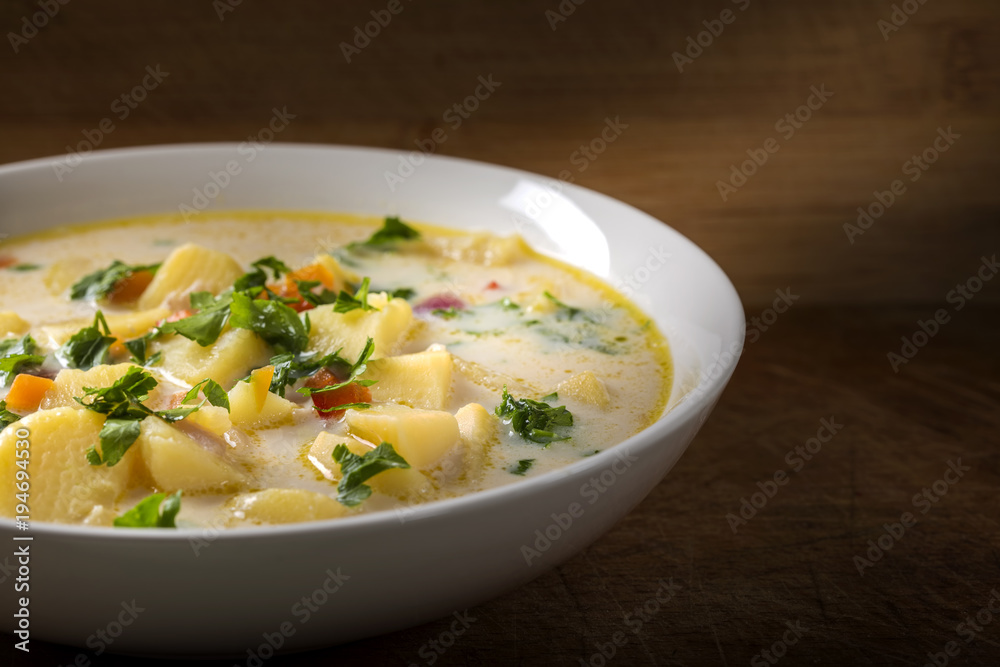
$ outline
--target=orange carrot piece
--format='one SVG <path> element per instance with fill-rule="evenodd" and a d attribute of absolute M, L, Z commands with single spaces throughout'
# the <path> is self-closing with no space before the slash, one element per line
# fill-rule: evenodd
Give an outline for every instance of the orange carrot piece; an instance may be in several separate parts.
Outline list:
<path fill-rule="evenodd" d="M 268 289 L 284 298 L 298 300 L 287 305 L 297 311 L 301 312 L 312 309 L 314 306 L 301 297 L 296 281 L 318 281 L 326 288 L 332 290 L 336 282 L 336 278 L 328 268 L 320 264 L 313 264 L 301 268 L 286 275 L 283 282 L 268 285 Z M 260 298 L 267 298 L 266 292 Z"/>
<path fill-rule="evenodd" d="M 22 373 L 16 376 L 6 398 L 7 408 L 14 412 L 21 413 L 33 412 L 38 409 L 41 401 L 48 390 L 54 386 L 54 380 Z"/>
<path fill-rule="evenodd" d="M 115 304 L 129 303 L 138 300 L 153 279 L 153 273 L 149 271 L 137 271 L 116 282 L 112 290 L 108 296 L 108 301 Z"/>
<path fill-rule="evenodd" d="M 370 389 L 354 382 L 338 389 L 326 392 L 313 394 L 311 397 L 315 408 L 319 416 L 328 419 L 341 419 L 347 410 L 337 409 L 331 409 L 337 406 L 358 403 L 369 403 L 372 399 Z M 339 383 L 337 377 L 324 367 L 307 381 L 304 386 L 314 389 L 318 389 Z"/>

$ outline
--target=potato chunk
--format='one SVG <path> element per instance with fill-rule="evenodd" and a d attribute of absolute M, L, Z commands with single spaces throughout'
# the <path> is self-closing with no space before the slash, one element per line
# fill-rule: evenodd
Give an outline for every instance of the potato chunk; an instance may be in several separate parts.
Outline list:
<path fill-rule="evenodd" d="M 235 426 L 245 429 L 254 429 L 275 426 L 292 418 L 294 403 L 265 390 L 262 401 L 258 400 L 259 395 L 253 382 L 238 382 L 229 393 L 230 405 L 230 418 Z"/>
<path fill-rule="evenodd" d="M 222 437 L 226 432 L 233 428 L 233 424 L 228 411 L 223 407 L 208 405 L 204 405 L 184 419 L 182 423 L 187 422 L 200 428 L 203 430 L 216 436 Z"/>
<path fill-rule="evenodd" d="M 170 311 L 164 308 L 155 308 L 131 313 L 112 314 L 105 317 L 111 335 L 122 341 L 138 337 L 144 334 L 170 315 Z M 80 319 L 39 327 L 38 332 L 38 342 L 52 348 L 56 348 L 64 343 L 81 329 L 92 326 L 95 318 Z"/>
<path fill-rule="evenodd" d="M 245 484 L 245 475 L 225 457 L 222 442 L 218 451 L 212 451 L 179 430 L 156 417 L 149 417 L 142 422 L 140 435 L 132 449 L 138 448 L 154 485 L 161 491 L 172 492 L 179 490 L 190 492 L 230 490 Z"/>
<path fill-rule="evenodd" d="M 223 332 L 215 343 L 204 348 L 196 342 L 175 334 L 162 341 L 153 344 L 152 350 L 162 352 L 161 368 L 169 375 L 193 385 L 205 378 L 211 378 L 225 388 L 247 375 L 250 369 L 267 363 L 270 353 L 268 345 L 254 333 L 245 329 L 230 329 Z"/>
<path fill-rule="evenodd" d="M 394 402 L 417 408 L 440 410 L 445 408 L 451 393 L 451 387 L 453 366 L 452 355 L 444 349 L 438 349 L 412 354 L 383 358 L 369 362 L 366 372 L 360 377 L 378 381 L 370 387 L 373 400 L 380 402 Z"/>
<path fill-rule="evenodd" d="M 231 286 L 244 272 L 240 265 L 231 257 L 225 253 L 189 243 L 176 248 L 164 261 L 155 276 L 138 301 L 138 308 L 143 309 L 165 306 L 173 308 L 184 308 L 187 304 L 187 294 L 198 291 L 206 291 L 216 294 Z"/>
<path fill-rule="evenodd" d="M 314 263 L 319 264 L 329 270 L 336 280 L 335 288 L 340 289 L 344 287 L 345 283 L 357 284 L 361 282 L 361 278 L 356 273 L 345 267 L 332 256 L 328 254 L 319 254 L 316 258 Z"/>
<path fill-rule="evenodd" d="M 432 489 L 429 479 L 421 472 L 412 467 L 408 469 L 390 469 L 379 473 L 365 482 L 376 492 L 402 500 L 415 500 L 430 493 Z M 332 453 L 337 444 L 344 443 L 352 453 L 361 456 L 375 448 L 369 444 L 361 442 L 354 438 L 337 436 L 327 432 L 321 432 L 310 446 L 308 457 L 315 467 L 328 479 L 337 483 L 342 477 L 340 467 L 332 458 Z"/>
<path fill-rule="evenodd" d="M 527 255 L 529 249 L 520 235 L 501 237 L 485 232 L 473 232 L 473 233 L 450 236 L 437 236 L 426 239 L 427 245 L 440 255 L 451 259 L 471 262 L 484 266 L 507 266 L 515 263 Z"/>
<path fill-rule="evenodd" d="M 230 525 L 243 521 L 259 524 L 284 524 L 337 518 L 343 516 L 349 512 L 348 508 L 326 495 L 301 489 L 287 489 L 271 488 L 263 491 L 236 496 L 229 504 L 235 515 Z"/>
<path fill-rule="evenodd" d="M 590 370 L 586 370 L 559 383 L 555 388 L 558 393 L 601 408 L 607 408 L 611 402 L 610 396 L 603 382 Z"/>
<path fill-rule="evenodd" d="M 12 336 L 21 336 L 30 330 L 30 324 L 14 312 L 8 311 L 0 312 L 0 338 Z"/>
<path fill-rule="evenodd" d="M 63 407 L 33 413 L 0 432 L 0 515 L 11 517 L 15 514 L 16 472 L 22 468 L 16 466 L 15 452 L 26 448 L 16 446 L 18 435 L 27 429 L 30 454 L 28 469 L 30 476 L 30 516 L 32 520 L 77 523 L 89 516 L 98 507 L 112 507 L 122 497 L 130 483 L 137 453 L 131 448 L 119 463 L 112 467 L 91 465 L 86 458 L 87 449 L 99 443 L 99 434 L 105 418 L 91 411 Z"/>
<path fill-rule="evenodd" d="M 458 443 L 460 435 L 457 422 L 454 416 L 447 412 L 409 408 L 404 406 L 390 404 L 377 406 L 366 410 L 348 410 L 345 418 L 351 432 L 359 437 L 376 445 L 383 441 L 391 443 L 399 454 L 414 468 L 426 470 L 432 467 L 453 447 Z"/>
<path fill-rule="evenodd" d="M 98 365 L 86 371 L 75 369 L 64 369 L 59 372 L 54 381 L 53 387 L 47 391 L 40 405 L 40 409 L 49 409 L 59 407 L 68 407 L 84 409 L 73 397 L 84 397 L 84 387 L 107 388 L 123 377 L 130 368 L 137 367 L 132 364 L 124 363 L 112 365 Z M 150 394 L 150 400 L 146 402 L 153 404 L 159 400 L 161 389 L 157 386 Z"/>
<path fill-rule="evenodd" d="M 368 304 L 379 309 L 366 311 L 358 309 L 344 313 L 335 313 L 332 305 L 323 305 L 309 311 L 311 326 L 309 349 L 325 355 L 343 348 L 340 353 L 342 357 L 354 360 L 360 355 L 369 337 L 374 340 L 374 358 L 389 356 L 396 348 L 413 321 L 412 309 L 404 299 L 389 299 L 385 293 L 369 295 Z"/>
<path fill-rule="evenodd" d="M 497 418 L 478 403 L 470 403 L 458 410 L 455 416 L 459 429 L 464 447 L 463 460 L 466 473 L 471 476 L 477 474 L 482 470 L 489 448 L 498 441 Z"/>

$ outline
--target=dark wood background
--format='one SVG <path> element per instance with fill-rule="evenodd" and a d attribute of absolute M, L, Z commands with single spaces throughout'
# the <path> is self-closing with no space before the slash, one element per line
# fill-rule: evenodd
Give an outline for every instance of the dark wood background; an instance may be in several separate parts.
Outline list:
<path fill-rule="evenodd" d="M 518 591 L 471 611 L 479 620 L 436 664 L 580 664 L 622 629 L 629 638 L 609 664 L 745 665 L 781 638 L 787 620 L 808 629 L 783 659 L 787 664 L 922 664 L 955 640 L 959 653 L 948 664 L 998 664 L 1000 624 L 992 621 L 968 644 L 955 626 L 981 609 L 1000 582 L 998 481 L 1000 283 L 987 282 L 970 306 L 955 312 L 946 295 L 999 247 L 1000 6 L 993 0 L 929 0 L 886 40 L 877 24 L 894 10 L 889 0 L 824 2 L 777 0 L 682 2 L 587 0 L 552 31 L 545 11 L 559 8 L 559 1 L 403 0 L 404 10 L 348 64 L 339 47 L 386 2 L 255 2 L 245 0 L 220 16 L 212 3 L 71 1 L 15 53 L 9 39 L 40 7 L 32 0 L 7 0 L 0 7 L 0 163 L 66 152 L 108 116 L 116 123 L 100 147 L 195 141 L 244 140 L 264 126 L 276 106 L 297 115 L 279 140 L 408 148 L 446 123 L 441 116 L 491 74 L 501 85 L 438 151 L 554 175 L 570 168 L 579 183 L 635 205 L 680 230 L 709 251 L 735 281 L 750 317 L 760 315 L 781 288 L 802 298 L 750 345 L 721 404 L 678 466 L 638 509 L 583 554 Z M 276 663 L 426 664 L 418 649 L 449 626 L 447 621 Z M 736 535 L 724 518 L 785 464 L 784 453 L 814 436 L 822 418 L 833 416 L 846 427 Z M 958 458 L 972 469 L 862 577 L 852 561 L 893 521 Z M 912 361 L 894 372 L 885 357 L 940 307 L 953 317 Z M 842 227 L 899 177 L 908 190 L 852 245 Z M 781 148 L 726 202 L 715 183 L 772 136 Z M 584 173 L 576 173 L 570 154 L 596 136 L 609 116 L 630 126 Z M 737 18 L 681 73 L 672 56 L 726 8 Z M 115 119 L 111 104 L 157 65 L 170 74 L 125 120 Z M 650 599 L 664 577 L 683 588 L 637 634 L 624 624 L 624 614 Z M 902 174 L 903 165 L 949 127 L 961 137 L 914 183 Z M 812 85 L 834 93 L 788 140 L 775 131 L 775 122 L 807 101 Z M 25 664 L 69 664 L 74 649 L 39 645 Z M 104 655 L 95 664 L 132 664 Z M 22 661 L 4 641 L 0 654 Z"/>

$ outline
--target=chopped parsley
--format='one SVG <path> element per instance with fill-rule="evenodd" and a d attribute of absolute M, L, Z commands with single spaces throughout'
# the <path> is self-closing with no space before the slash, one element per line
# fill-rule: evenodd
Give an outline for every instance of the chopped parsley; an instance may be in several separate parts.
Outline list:
<path fill-rule="evenodd" d="M 462 312 L 453 306 L 446 308 L 440 308 L 432 310 L 430 314 L 446 319 L 453 319 L 459 316 Z"/>
<path fill-rule="evenodd" d="M 392 469 L 407 469 L 411 467 L 394 449 L 390 443 L 382 442 L 379 446 L 361 456 L 352 453 L 345 444 L 339 444 L 333 449 L 332 457 L 340 467 L 342 476 L 338 486 L 338 501 L 350 508 L 360 504 L 372 494 L 372 488 L 363 483 L 381 472 Z"/>
<path fill-rule="evenodd" d="M 505 297 L 497 303 L 505 310 L 518 310 L 522 307 L 508 297 Z"/>
<path fill-rule="evenodd" d="M 246 329 L 255 333 L 279 352 L 297 353 L 303 351 L 308 343 L 308 334 L 304 323 L 296 311 L 284 304 L 273 300 L 253 299 L 245 293 L 236 292 L 232 294 L 230 323 L 233 327 Z"/>
<path fill-rule="evenodd" d="M 304 387 L 297 390 L 298 392 L 308 396 L 334 391 L 350 384 L 355 383 L 366 387 L 375 384 L 376 380 L 362 380 L 357 378 L 367 370 L 367 363 L 374 350 L 374 340 L 369 337 L 357 361 L 351 364 L 339 357 L 337 353 L 333 354 L 334 359 L 330 359 L 330 363 L 323 363 L 324 367 L 335 363 L 348 364 L 347 373 L 347 379 L 342 382 L 320 388 L 314 388 Z M 358 408 L 369 408 L 370 404 L 359 403 L 343 406 L 334 406 L 323 411 L 329 411 L 337 409 Z"/>
<path fill-rule="evenodd" d="M 411 288 L 401 287 L 403 288 L 398 288 L 389 292 L 390 298 L 398 298 L 408 300 L 412 298 L 416 295 L 416 291 Z"/>
<path fill-rule="evenodd" d="M 518 461 L 516 465 L 509 468 L 508 471 L 512 474 L 520 476 L 524 476 L 531 468 L 535 464 L 535 459 L 523 459 Z"/>
<path fill-rule="evenodd" d="M 7 386 L 17 374 L 21 372 L 27 367 L 40 365 L 45 359 L 44 355 L 37 354 L 37 344 L 29 334 L 19 339 L 13 338 L 0 342 L 0 386 Z"/>
<path fill-rule="evenodd" d="M 268 256 L 252 263 L 253 270 L 240 277 L 234 284 L 233 289 L 238 292 L 251 291 L 256 294 L 265 287 L 268 279 L 265 269 L 270 269 L 275 281 L 283 275 L 291 272 L 290 268 L 282 261 L 272 256 Z"/>
<path fill-rule="evenodd" d="M 168 333 L 176 333 L 196 342 L 202 347 L 206 347 L 212 344 L 217 340 L 230 317 L 230 308 L 233 296 L 231 292 L 225 292 L 217 297 L 213 296 L 210 292 L 192 292 L 189 298 L 192 309 L 197 310 L 194 314 L 179 320 L 165 323 L 158 328 L 157 334 Z"/>
<path fill-rule="evenodd" d="M 113 523 L 114 527 L 137 528 L 176 528 L 175 519 L 181 508 L 181 490 L 167 497 L 164 493 L 151 494 L 126 513 L 114 519 Z"/>
<path fill-rule="evenodd" d="M 198 410 L 201 406 L 186 407 L 160 411 L 154 411 L 143 404 L 158 383 L 152 375 L 137 367 L 130 367 L 124 375 L 107 388 L 83 387 L 84 397 L 73 398 L 84 407 L 107 417 L 99 436 L 101 448 L 99 453 L 94 445 L 85 453 L 91 465 L 106 465 L 110 467 L 117 464 L 140 435 L 140 424 L 147 416 L 155 416 L 169 422 L 177 421 Z"/>
<path fill-rule="evenodd" d="M 0 431 L 1 431 L 8 426 L 20 420 L 20 416 L 8 410 L 5 400 L 0 400 Z"/>
<path fill-rule="evenodd" d="M 230 412 L 230 403 L 228 395 L 218 383 L 210 378 L 206 378 L 193 386 L 182 399 L 184 403 L 198 399 L 199 392 L 203 393 L 206 399 L 212 406 L 223 407 Z"/>
<path fill-rule="evenodd" d="M 71 287 L 70 298 L 74 300 L 87 299 L 99 300 L 109 295 L 114 289 L 117 283 L 135 273 L 144 271 L 155 273 L 161 264 L 143 265 L 128 265 L 118 260 L 114 260 L 108 267 L 98 270 L 83 277 Z"/>
<path fill-rule="evenodd" d="M 64 367 L 84 370 L 88 370 L 95 366 L 108 363 L 110 347 L 115 343 L 116 339 L 110 332 L 107 322 L 102 312 L 98 309 L 93 325 L 80 330 L 75 334 L 54 353 L 57 359 Z"/>
<path fill-rule="evenodd" d="M 545 402 L 528 399 L 513 399 L 504 385 L 501 404 L 496 407 L 495 414 L 506 424 L 510 426 L 512 432 L 518 434 L 525 440 L 545 445 L 558 441 L 568 440 L 571 436 L 561 436 L 552 429 L 560 427 L 568 427 L 573 425 L 573 416 L 564 406 L 552 407 Z"/>
<path fill-rule="evenodd" d="M 570 306 L 561 301 L 548 291 L 543 291 L 545 297 L 558 307 L 557 315 L 557 319 L 561 320 L 564 319 L 573 320 L 582 314 L 584 319 L 591 322 L 591 320 L 582 309 Z"/>
<path fill-rule="evenodd" d="M 368 298 L 370 282 L 369 278 L 365 277 L 354 296 L 343 290 L 339 294 L 336 299 L 334 305 L 334 311 L 338 313 L 346 313 L 360 308 L 363 311 L 379 310 L 368 304 Z"/>
<path fill-rule="evenodd" d="M 162 352 L 157 352 L 147 357 L 148 345 L 158 335 L 158 331 L 154 330 L 134 339 L 124 341 L 124 345 L 129 352 L 133 362 L 142 366 L 149 366 L 154 364 L 159 361 L 162 356 Z"/>
<path fill-rule="evenodd" d="M 324 286 L 320 292 L 312 291 L 323 284 L 319 281 L 311 281 L 295 280 L 298 291 L 303 301 L 315 307 L 320 305 L 324 305 L 336 302 L 338 295 Z"/>
<path fill-rule="evenodd" d="M 42 268 L 43 265 L 26 263 L 21 263 L 23 264 L 18 264 L 8 267 L 8 270 L 18 272 L 28 272 L 37 270 Z"/>
<path fill-rule="evenodd" d="M 364 242 L 351 244 L 351 248 L 360 246 L 365 247 L 383 249 L 393 246 L 400 241 L 420 239 L 420 232 L 402 222 L 398 216 L 386 216 L 382 228 L 372 234 L 370 238 Z"/>

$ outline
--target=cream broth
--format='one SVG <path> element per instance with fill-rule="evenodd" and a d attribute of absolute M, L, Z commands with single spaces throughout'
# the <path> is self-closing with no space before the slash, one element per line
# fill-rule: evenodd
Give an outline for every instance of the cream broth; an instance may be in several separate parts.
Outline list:
<path fill-rule="evenodd" d="M 25 363 L 0 388 L 13 420 L 0 434 L 0 515 L 15 516 L 18 430 L 30 432 L 31 519 L 108 526 L 153 493 L 182 493 L 176 526 L 236 527 L 323 519 L 412 505 L 508 484 L 553 470 L 617 444 L 655 421 L 664 409 L 673 377 L 667 342 L 643 313 L 595 277 L 531 251 L 521 240 L 403 223 L 403 236 L 377 243 L 382 220 L 330 214 L 250 212 L 205 215 L 188 220 L 171 215 L 76 226 L 6 241 L 1 248 L 0 341 L 20 341 L 30 334 L 44 363 Z M 148 373 L 157 384 L 140 403 L 149 413 L 202 403 L 201 409 L 181 418 L 151 414 L 138 420 L 141 431 L 114 466 L 107 465 L 114 440 L 106 440 L 106 414 L 80 404 L 100 401 L 81 388 L 107 389 L 130 373 Z M 348 461 L 336 462 L 333 449 L 345 442 L 352 458 L 366 457 L 383 441 L 405 462 L 345 487 Z M 103 359 L 75 360 L 67 347 L 79 330 L 94 326 L 98 310 L 105 316 L 113 343 Z M 497 413 L 505 386 L 511 398 L 543 402 L 536 413 L 520 402 L 517 415 L 549 415 L 556 425 L 537 430 L 534 442 Z M 214 306 L 193 304 L 192 292 L 209 292 L 229 318 L 211 343 L 185 338 Z M 117 261 L 134 268 L 107 293 L 71 299 L 83 280 Z M 290 350 L 266 329 L 277 311 L 297 319 L 283 329 L 299 331 L 300 348 Z M 279 259 L 292 274 L 261 265 L 264 283 L 234 297 L 240 278 L 255 271 L 254 262 L 268 256 Z M 283 388 L 273 385 L 283 351 L 303 374 Z M 196 397 L 183 394 L 208 377 L 227 395 L 229 407 L 213 405 L 207 383 Z M 138 357 L 121 343 L 146 336 L 147 349 Z M 238 313 L 245 304 L 254 309 L 257 324 L 245 324 Z M 323 369 L 308 365 L 335 352 L 339 355 Z M 318 407 L 356 406 L 320 414 Z M 311 397 L 298 391 L 312 383 Z"/>

